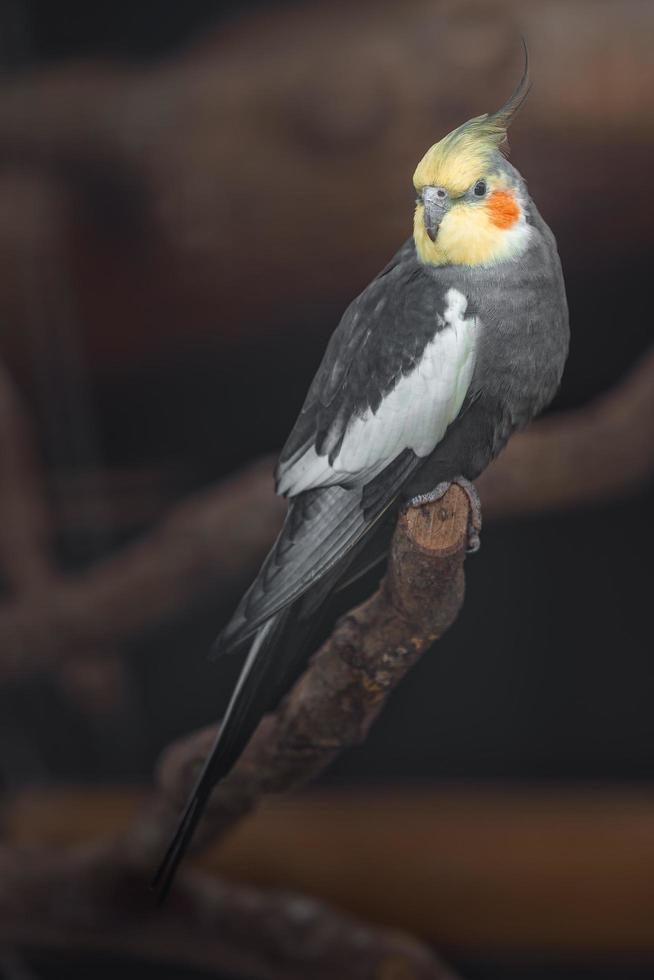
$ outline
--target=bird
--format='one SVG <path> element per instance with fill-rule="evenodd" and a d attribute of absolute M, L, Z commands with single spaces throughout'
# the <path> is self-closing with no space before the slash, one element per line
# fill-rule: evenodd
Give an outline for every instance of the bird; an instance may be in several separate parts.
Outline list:
<path fill-rule="evenodd" d="M 348 306 L 331 338 L 276 467 L 276 491 L 290 500 L 281 533 L 216 643 L 216 653 L 248 651 L 215 741 L 153 883 L 163 899 L 214 787 L 230 772 L 264 714 L 274 707 L 310 654 L 312 641 L 334 594 L 386 559 L 394 525 L 402 509 L 440 498 L 452 483 L 459 483 L 471 499 L 470 550 L 476 550 L 482 513 L 473 483 L 516 430 L 523 427 L 552 400 L 560 384 L 569 346 L 569 321 L 563 274 L 554 235 L 539 213 L 518 170 L 507 160 L 507 130 L 531 88 L 526 45 L 523 74 L 514 92 L 499 110 L 469 119 L 430 147 L 415 168 L 413 231 L 388 264 Z"/>

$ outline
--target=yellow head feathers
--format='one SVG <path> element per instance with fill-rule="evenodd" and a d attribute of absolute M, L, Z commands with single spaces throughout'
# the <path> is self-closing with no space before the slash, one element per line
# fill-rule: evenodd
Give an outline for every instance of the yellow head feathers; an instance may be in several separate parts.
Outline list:
<path fill-rule="evenodd" d="M 530 87 L 527 52 L 525 46 L 525 65 L 522 77 L 515 91 L 503 106 L 493 114 L 485 114 L 471 119 L 453 131 L 429 149 L 416 168 L 413 180 L 417 191 L 426 186 L 445 186 L 453 196 L 464 193 L 478 177 L 486 171 L 494 153 L 507 144 L 507 129 L 515 114 L 526 98 Z"/>
<path fill-rule="evenodd" d="M 432 265 L 456 264 L 467 265 L 491 264 L 521 255 L 528 244 L 531 232 L 523 211 L 525 191 L 516 172 L 502 161 L 499 151 L 505 146 L 508 126 L 527 96 L 529 85 L 527 53 L 525 47 L 525 67 L 520 83 L 509 99 L 497 112 L 476 117 L 463 124 L 430 148 L 416 168 L 413 181 L 418 194 L 414 219 L 414 238 L 418 257 L 422 262 Z"/>

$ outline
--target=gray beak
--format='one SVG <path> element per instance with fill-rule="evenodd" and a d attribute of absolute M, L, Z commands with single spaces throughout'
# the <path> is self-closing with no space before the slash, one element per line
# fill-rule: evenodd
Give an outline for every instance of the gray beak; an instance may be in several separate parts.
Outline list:
<path fill-rule="evenodd" d="M 422 196 L 424 205 L 424 223 L 425 229 L 431 241 L 435 241 L 440 224 L 449 207 L 449 195 L 445 188 L 438 186 L 427 186 L 423 188 Z"/>

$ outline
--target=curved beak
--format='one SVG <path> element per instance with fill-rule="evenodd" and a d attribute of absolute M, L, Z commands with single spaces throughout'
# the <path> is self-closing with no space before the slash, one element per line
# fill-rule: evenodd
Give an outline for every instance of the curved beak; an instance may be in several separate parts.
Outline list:
<path fill-rule="evenodd" d="M 442 220 L 450 205 L 449 194 L 445 188 L 438 186 L 427 186 L 423 188 L 422 194 L 424 209 L 424 224 L 427 234 L 433 243 L 436 239 L 438 229 Z"/>

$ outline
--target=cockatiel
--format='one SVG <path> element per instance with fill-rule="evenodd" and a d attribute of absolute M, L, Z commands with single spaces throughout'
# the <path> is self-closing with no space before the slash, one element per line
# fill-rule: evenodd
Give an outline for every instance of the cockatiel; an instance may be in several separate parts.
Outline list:
<path fill-rule="evenodd" d="M 528 64 L 514 94 L 497 112 L 472 118 L 431 147 L 418 164 L 413 180 L 417 196 L 412 235 L 366 289 L 350 304 L 332 336 L 295 425 L 280 456 L 276 473 L 277 491 L 290 499 L 288 514 L 278 539 L 216 644 L 220 650 L 250 649 L 215 743 L 155 881 L 165 894 L 213 787 L 230 771 L 265 711 L 270 710 L 311 648 L 311 638 L 329 595 L 385 558 L 398 509 L 438 498 L 454 480 L 468 489 L 475 513 L 479 513 L 472 483 L 516 431 L 547 405 L 559 386 L 568 349 L 569 329 L 564 284 L 555 239 L 538 212 L 518 171 L 502 155 L 508 125 L 529 91 Z"/>

